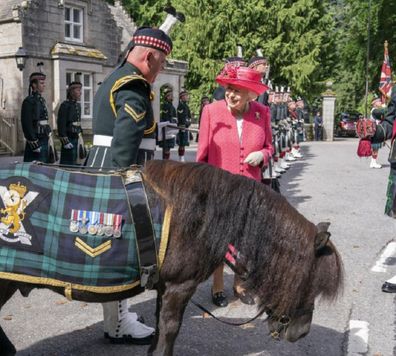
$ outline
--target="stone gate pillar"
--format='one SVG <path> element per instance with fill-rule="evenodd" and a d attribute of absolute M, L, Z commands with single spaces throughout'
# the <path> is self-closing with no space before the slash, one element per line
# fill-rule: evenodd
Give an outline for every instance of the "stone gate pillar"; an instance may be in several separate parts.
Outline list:
<path fill-rule="evenodd" d="M 334 130 L 335 112 L 335 108 L 336 94 L 331 90 L 332 82 L 326 83 L 327 89 L 322 95 L 322 107 L 323 129 L 323 140 L 328 141 L 334 141 Z"/>

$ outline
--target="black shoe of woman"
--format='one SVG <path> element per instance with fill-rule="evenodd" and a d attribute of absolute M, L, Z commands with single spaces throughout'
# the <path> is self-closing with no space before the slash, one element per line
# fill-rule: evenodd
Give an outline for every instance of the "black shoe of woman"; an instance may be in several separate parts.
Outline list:
<path fill-rule="evenodd" d="M 213 304 L 219 307 L 225 307 L 228 305 L 228 301 L 226 296 L 224 292 L 222 290 L 221 292 L 213 293 L 212 294 L 212 300 Z"/>
<path fill-rule="evenodd" d="M 234 296 L 239 299 L 240 299 L 241 302 L 248 305 L 254 305 L 255 303 L 255 301 L 252 295 L 249 293 L 245 291 L 238 293 L 235 288 L 234 290 Z"/>

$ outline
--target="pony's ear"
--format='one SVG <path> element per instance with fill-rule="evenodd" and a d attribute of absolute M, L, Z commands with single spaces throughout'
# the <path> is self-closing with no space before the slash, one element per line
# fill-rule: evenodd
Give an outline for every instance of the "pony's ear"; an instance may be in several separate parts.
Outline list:
<path fill-rule="evenodd" d="M 318 232 L 315 238 L 315 240 L 314 247 L 316 252 L 318 252 L 325 247 L 331 235 L 328 231 L 328 226 L 329 228 L 330 223 L 326 222 L 320 222 L 317 226 Z"/>

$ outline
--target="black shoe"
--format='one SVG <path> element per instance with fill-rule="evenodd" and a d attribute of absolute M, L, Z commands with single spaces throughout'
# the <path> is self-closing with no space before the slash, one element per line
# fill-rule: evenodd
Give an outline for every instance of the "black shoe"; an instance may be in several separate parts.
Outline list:
<path fill-rule="evenodd" d="M 382 286 L 382 291 L 388 293 L 396 293 L 396 284 L 391 283 L 387 282 L 385 282 Z"/>
<path fill-rule="evenodd" d="M 219 307 L 225 307 L 228 305 L 228 301 L 226 296 L 222 290 L 221 292 L 219 292 L 212 294 L 212 300 L 213 304 L 214 304 Z"/>
<path fill-rule="evenodd" d="M 244 291 L 240 293 L 237 292 L 235 288 L 234 290 L 234 296 L 238 298 L 243 303 L 249 305 L 254 305 L 255 303 L 255 301 L 253 297 L 250 293 Z"/>

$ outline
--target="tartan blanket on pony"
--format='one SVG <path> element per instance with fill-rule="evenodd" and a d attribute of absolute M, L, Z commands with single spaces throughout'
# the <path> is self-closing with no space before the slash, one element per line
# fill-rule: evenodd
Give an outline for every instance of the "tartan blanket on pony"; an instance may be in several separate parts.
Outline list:
<path fill-rule="evenodd" d="M 120 174 L 93 174 L 28 163 L 19 163 L 0 168 L 0 278 L 63 287 L 70 292 L 78 289 L 98 293 L 119 293 L 132 289 L 140 284 L 139 262 L 136 244 L 136 233 L 124 183 L 124 177 Z M 157 246 L 161 235 L 161 220 L 153 223 Z"/>

